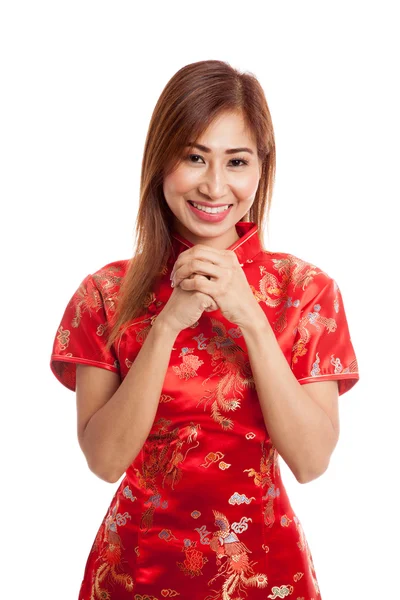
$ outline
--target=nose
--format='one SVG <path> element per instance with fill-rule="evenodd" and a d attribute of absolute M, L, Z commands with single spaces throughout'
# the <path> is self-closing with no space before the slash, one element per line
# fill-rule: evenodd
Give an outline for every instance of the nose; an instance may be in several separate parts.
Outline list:
<path fill-rule="evenodd" d="M 200 193 L 209 197 L 216 200 L 227 195 L 228 189 L 226 178 L 223 168 L 215 166 L 209 168 L 204 174 L 198 187 Z"/>

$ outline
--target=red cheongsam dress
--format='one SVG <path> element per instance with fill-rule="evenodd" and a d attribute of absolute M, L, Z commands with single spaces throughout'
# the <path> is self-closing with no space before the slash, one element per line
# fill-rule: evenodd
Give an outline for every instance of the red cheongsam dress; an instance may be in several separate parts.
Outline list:
<path fill-rule="evenodd" d="M 178 334 L 173 345 L 154 423 L 143 447 L 124 475 L 103 518 L 89 553 L 78 600 L 161 600 L 167 598 L 186 600 L 261 600 L 291 597 L 295 600 L 322 600 L 310 550 L 302 526 L 291 505 L 281 478 L 278 455 L 265 425 L 255 386 L 246 346 L 240 328 L 217 311 L 203 313 L 198 321 Z M 357 362 L 350 335 L 341 292 L 336 282 L 321 269 L 291 254 L 263 250 L 255 222 L 238 222 L 235 226 L 240 237 L 229 249 L 236 254 L 253 293 L 272 327 L 283 353 L 299 383 L 337 380 L 340 395 L 351 389 L 359 378 Z M 118 373 L 123 380 L 141 348 L 151 327 L 172 293 L 170 274 L 178 255 L 194 245 L 177 233 L 172 236 L 173 250 L 141 316 L 133 320 L 123 335 L 108 352 L 104 351 L 105 335 L 118 301 L 118 294 L 129 260 L 112 262 L 84 279 L 68 303 L 55 336 L 51 359 L 52 373 L 70 390 L 75 391 L 76 363 L 91 365 Z"/>

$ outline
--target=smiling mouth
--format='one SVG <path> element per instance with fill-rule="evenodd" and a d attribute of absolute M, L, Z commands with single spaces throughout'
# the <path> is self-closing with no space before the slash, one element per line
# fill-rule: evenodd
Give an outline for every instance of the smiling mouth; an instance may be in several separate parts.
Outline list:
<path fill-rule="evenodd" d="M 219 208 L 227 206 L 230 207 L 234 205 L 232 204 L 225 204 L 215 205 L 217 206 L 212 205 L 210 206 L 206 204 L 199 203 L 193 202 L 195 201 L 188 200 L 188 204 L 189 202 L 192 206 L 196 207 L 195 205 L 201 206 L 203 208 Z"/>

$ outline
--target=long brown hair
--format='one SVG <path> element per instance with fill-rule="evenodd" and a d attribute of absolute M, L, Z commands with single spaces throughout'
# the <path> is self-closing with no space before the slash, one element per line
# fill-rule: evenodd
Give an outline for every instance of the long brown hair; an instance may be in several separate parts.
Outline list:
<path fill-rule="evenodd" d="M 124 326 L 143 313 L 151 298 L 153 285 L 157 277 L 162 274 L 171 251 L 171 234 L 173 230 L 173 215 L 164 197 L 163 190 L 164 176 L 171 172 L 178 163 L 187 144 L 200 136 L 217 116 L 225 112 L 241 112 L 247 128 L 256 138 L 258 155 L 263 164 L 258 188 L 251 208 L 242 220 L 258 223 L 260 240 L 263 240 L 263 221 L 265 211 L 268 222 L 275 176 L 276 157 L 274 132 L 270 113 L 262 87 L 254 75 L 248 72 L 241 73 L 226 62 L 215 60 L 205 60 L 184 66 L 169 81 L 162 92 L 152 114 L 145 143 L 140 182 L 140 200 L 135 229 L 136 253 L 130 261 L 120 289 L 113 324 L 109 334 L 106 348 L 110 348 Z"/>

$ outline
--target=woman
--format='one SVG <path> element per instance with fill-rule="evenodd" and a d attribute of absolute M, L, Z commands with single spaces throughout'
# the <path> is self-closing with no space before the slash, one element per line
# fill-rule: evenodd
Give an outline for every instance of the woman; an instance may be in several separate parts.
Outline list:
<path fill-rule="evenodd" d="M 312 558 L 302 527 L 290 504 L 280 474 L 278 455 L 282 456 L 300 483 L 308 482 L 324 473 L 339 436 L 338 398 L 358 381 L 359 375 L 340 291 L 335 281 L 321 269 L 290 254 L 265 250 L 262 241 L 263 214 L 269 213 L 275 170 L 275 147 L 272 122 L 262 88 L 253 75 L 240 73 L 222 61 L 203 61 L 183 67 L 169 80 L 154 109 L 145 146 L 137 224 L 138 250 L 132 259 L 112 262 L 85 278 L 68 303 L 55 337 L 51 360 L 52 373 L 69 389 L 76 391 L 79 442 L 91 470 L 104 481 L 115 482 L 124 476 L 105 515 L 90 551 L 79 595 L 79 600 L 178 597 L 188 599 L 282 598 L 288 596 L 310 600 L 321 597 Z"/>

